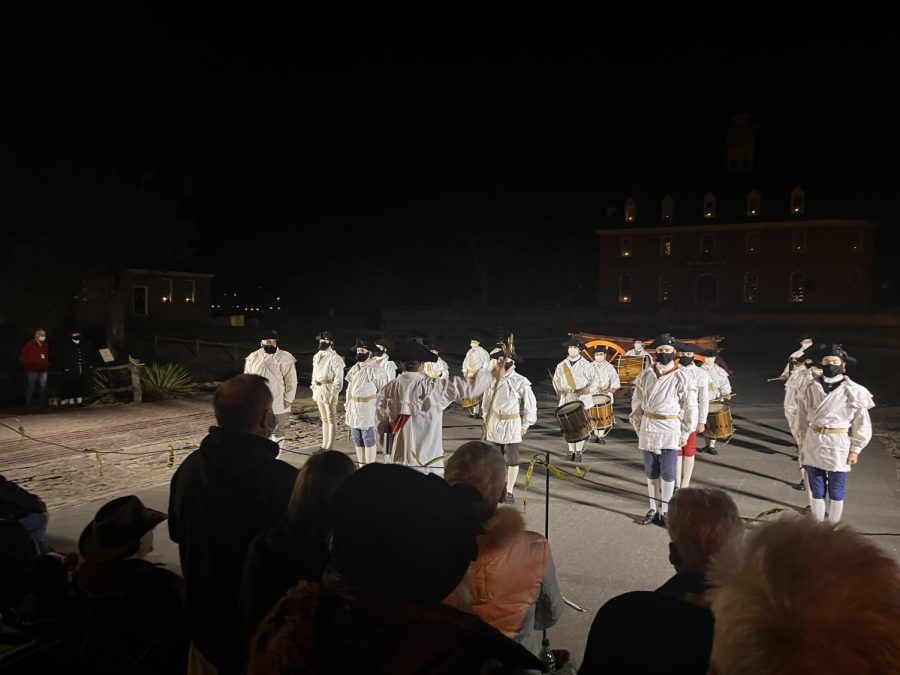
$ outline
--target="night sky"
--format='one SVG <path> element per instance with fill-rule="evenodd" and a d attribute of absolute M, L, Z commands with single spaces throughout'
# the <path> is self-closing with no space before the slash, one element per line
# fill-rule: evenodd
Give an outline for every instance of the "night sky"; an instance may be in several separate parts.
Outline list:
<path fill-rule="evenodd" d="M 612 37 L 600 32 L 590 41 L 561 33 L 441 34 L 431 31 L 347 31 L 345 25 L 311 19 L 211 13 L 193 16 L 143 14 L 115 29 L 60 21 L 18 27 L 1 83 L 13 104 L 1 113 L 9 135 L 5 141 L 0 218 L 18 232 L 50 234 L 51 257 L 68 255 L 74 245 L 94 262 L 115 254 L 135 264 L 215 272 L 219 290 L 263 283 L 296 300 L 327 285 L 338 302 L 433 302 L 473 302 L 473 260 L 487 248 L 499 268 L 491 303 L 514 304 L 558 299 L 559 257 L 580 246 L 586 259 L 569 302 L 591 303 L 595 281 L 594 228 L 638 186 L 677 178 L 702 193 L 707 180 L 723 175 L 726 133 L 732 113 L 753 112 L 760 174 L 797 175 L 797 183 L 840 185 L 850 205 L 860 203 L 859 214 L 893 222 L 897 167 L 896 105 L 887 105 L 890 52 L 872 39 L 804 44 L 787 35 L 764 40 L 753 36 Z"/>

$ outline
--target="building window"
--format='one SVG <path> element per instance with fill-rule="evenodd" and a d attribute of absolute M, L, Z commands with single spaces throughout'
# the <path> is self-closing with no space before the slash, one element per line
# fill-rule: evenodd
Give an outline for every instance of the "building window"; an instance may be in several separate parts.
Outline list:
<path fill-rule="evenodd" d="M 791 192 L 791 214 L 798 215 L 805 213 L 805 192 L 798 186 Z"/>
<path fill-rule="evenodd" d="M 713 274 L 702 274 L 697 277 L 695 291 L 695 298 L 698 303 L 702 305 L 712 306 L 718 304 L 718 280 Z"/>
<path fill-rule="evenodd" d="M 162 278 L 162 294 L 161 301 L 164 303 L 169 303 L 173 302 L 173 283 L 172 279 L 168 278 Z"/>
<path fill-rule="evenodd" d="M 791 249 L 793 253 L 804 253 L 806 249 L 806 234 L 804 230 L 793 230 L 792 237 Z"/>
<path fill-rule="evenodd" d="M 659 284 L 658 299 L 660 303 L 666 303 L 670 301 L 672 297 L 672 281 L 670 275 L 666 274 L 661 274 L 659 277 Z"/>
<path fill-rule="evenodd" d="M 631 277 L 627 274 L 622 274 L 619 279 L 619 303 L 632 303 L 632 290 Z"/>
<path fill-rule="evenodd" d="M 672 198 L 670 195 L 666 195 L 662 201 L 662 219 L 665 221 L 670 221 L 673 219 L 674 211 L 674 203 Z"/>
<path fill-rule="evenodd" d="M 148 286 L 133 286 L 133 316 L 146 316 L 148 313 Z"/>
<path fill-rule="evenodd" d="M 700 241 L 701 245 L 701 253 L 705 255 L 711 255 L 715 252 L 716 246 L 716 238 L 715 234 L 703 234 Z"/>
<path fill-rule="evenodd" d="M 747 215 L 754 218 L 760 214 L 761 194 L 756 190 L 754 190 L 749 193 L 747 200 Z"/>
<path fill-rule="evenodd" d="M 703 206 L 704 218 L 710 219 L 715 218 L 716 214 L 716 199 L 714 195 L 709 192 L 704 198 Z"/>
<path fill-rule="evenodd" d="M 628 198 L 625 203 L 625 222 L 629 223 L 633 223 L 636 218 L 636 201 L 632 198 Z"/>
<path fill-rule="evenodd" d="M 805 298 L 806 288 L 805 274 L 802 272 L 792 272 L 790 279 L 790 301 L 796 303 L 803 302 Z"/>
<path fill-rule="evenodd" d="M 620 240 L 620 257 L 631 257 L 632 253 L 632 237 L 622 237 Z"/>
<path fill-rule="evenodd" d="M 185 282 L 185 303 L 190 304 L 194 304 L 196 301 L 196 285 L 195 280 L 191 279 L 187 279 Z"/>
<path fill-rule="evenodd" d="M 745 236 L 745 252 L 749 255 L 755 255 L 759 253 L 760 241 L 759 232 L 748 232 Z"/>
<path fill-rule="evenodd" d="M 672 256 L 672 236 L 661 236 L 660 241 L 660 256 Z"/>
<path fill-rule="evenodd" d="M 743 295 L 743 301 L 748 304 L 757 303 L 759 300 L 759 280 L 757 272 L 748 272 L 744 274 Z"/>

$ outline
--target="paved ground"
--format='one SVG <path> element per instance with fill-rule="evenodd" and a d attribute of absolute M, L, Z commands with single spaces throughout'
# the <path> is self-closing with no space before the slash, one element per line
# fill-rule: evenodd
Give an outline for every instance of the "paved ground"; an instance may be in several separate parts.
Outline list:
<path fill-rule="evenodd" d="M 50 542 L 61 550 L 73 550 L 81 530 L 105 499 L 128 492 L 138 493 L 151 507 L 166 509 L 171 455 L 175 465 L 198 444 L 212 420 L 208 399 L 88 409 L 47 415 L 0 419 L 13 429 L 0 428 L 0 471 L 45 497 L 51 509 Z M 631 429 L 624 423 L 627 407 L 617 407 L 619 422 L 604 445 L 590 444 L 586 456 L 590 469 L 585 480 L 551 478 L 550 537 L 565 596 L 588 610 L 584 615 L 569 609 L 550 635 L 554 645 L 581 654 L 594 612 L 611 596 L 630 590 L 655 588 L 673 573 L 667 562 L 667 535 L 661 528 L 636 524 L 648 508 L 641 460 Z M 733 380 L 739 396 L 733 402 L 738 435 L 717 457 L 700 454 L 693 485 L 725 488 L 734 498 L 744 516 L 751 517 L 773 508 L 798 511 L 806 504 L 805 495 L 790 487 L 798 478 L 792 446 L 781 412 L 781 386 L 764 383 L 765 376 L 774 374 L 748 363 Z M 880 406 L 875 412 L 878 433 L 850 478 L 845 522 L 865 532 L 900 561 L 896 449 L 896 439 L 900 434 L 900 413 L 887 369 L 877 367 L 895 358 L 895 352 L 876 350 L 868 354 L 870 365 L 858 377 L 871 387 Z M 549 450 L 560 469 L 571 470 L 552 414 L 555 404 L 544 387 L 539 387 L 540 420 L 525 440 L 523 458 Z M 445 437 L 448 451 L 480 435 L 480 425 L 455 407 L 445 415 Z M 318 426 L 299 420 L 294 421 L 285 459 L 298 465 L 317 444 Z M 526 519 L 533 529 L 544 531 L 544 472 L 539 468 L 527 493 Z M 177 552 L 160 527 L 154 557 L 178 569 Z M 521 508 L 525 471 L 523 467 L 517 491 Z M 113 454 L 100 454 L 102 473 L 93 452 L 83 452 L 85 448 Z M 338 448 L 353 452 L 343 433 Z M 20 428 L 41 442 L 22 438 Z M 48 444 L 47 440 L 69 446 L 71 450 Z"/>

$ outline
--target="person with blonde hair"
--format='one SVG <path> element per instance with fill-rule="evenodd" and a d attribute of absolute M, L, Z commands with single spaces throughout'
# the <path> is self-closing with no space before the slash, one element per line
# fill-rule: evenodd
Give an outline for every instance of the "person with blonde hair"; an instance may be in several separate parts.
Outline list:
<path fill-rule="evenodd" d="M 486 442 L 472 441 L 462 445 L 447 462 L 445 478 L 452 485 L 467 485 L 476 489 L 482 498 L 475 508 L 484 525 L 484 533 L 478 537 L 478 556 L 470 565 L 464 578 L 445 602 L 454 607 L 472 612 L 507 636 L 537 654 L 541 646 L 538 631 L 548 628 L 558 622 L 564 605 L 548 541 L 544 536 L 526 529 L 521 513 L 512 507 L 498 505 L 506 498 L 506 461 L 497 448 Z"/>
<path fill-rule="evenodd" d="M 883 674 L 900 672 L 900 571 L 891 556 L 861 534 L 829 523 L 817 523 L 808 518 L 790 517 L 759 526 L 742 541 L 722 550 L 711 571 L 711 608 L 716 620 L 709 672 L 718 675 L 784 675 L 798 673 Z"/>

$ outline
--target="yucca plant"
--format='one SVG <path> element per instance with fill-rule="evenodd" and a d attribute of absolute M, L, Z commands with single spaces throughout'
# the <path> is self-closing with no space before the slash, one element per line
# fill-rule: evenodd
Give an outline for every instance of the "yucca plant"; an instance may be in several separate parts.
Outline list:
<path fill-rule="evenodd" d="M 141 372 L 141 384 L 143 392 L 143 399 L 147 401 L 182 398 L 192 395 L 194 391 L 194 385 L 188 373 L 183 367 L 173 363 L 163 364 L 153 364 L 145 365 Z"/>

